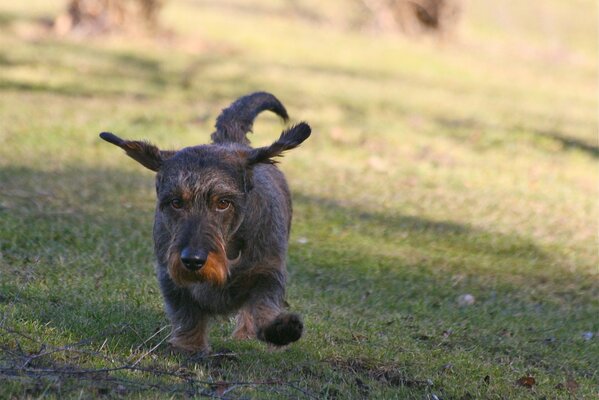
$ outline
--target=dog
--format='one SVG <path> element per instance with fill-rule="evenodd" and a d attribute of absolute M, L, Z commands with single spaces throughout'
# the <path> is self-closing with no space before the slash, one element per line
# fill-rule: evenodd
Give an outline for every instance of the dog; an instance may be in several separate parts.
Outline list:
<path fill-rule="evenodd" d="M 100 137 L 124 150 L 129 157 L 156 173 L 156 204 L 153 234 L 156 263 L 155 270 L 168 316 L 172 324 L 170 344 L 179 350 L 205 353 L 210 351 L 207 331 L 209 322 L 216 316 L 237 313 L 233 337 L 239 339 L 255 338 L 274 346 L 285 346 L 301 338 L 304 323 L 299 315 L 285 310 L 286 260 L 292 215 L 291 196 L 284 175 L 276 166 L 276 158 L 304 142 L 311 134 L 311 127 L 304 121 L 283 131 L 278 140 L 266 147 L 252 148 L 247 137 L 258 114 L 267 109 L 288 122 L 288 114 L 281 102 L 270 93 L 258 92 L 240 98 L 223 110 L 217 119 L 211 143 L 170 151 L 161 150 L 147 141 L 124 140 L 109 132 L 101 132 Z"/>

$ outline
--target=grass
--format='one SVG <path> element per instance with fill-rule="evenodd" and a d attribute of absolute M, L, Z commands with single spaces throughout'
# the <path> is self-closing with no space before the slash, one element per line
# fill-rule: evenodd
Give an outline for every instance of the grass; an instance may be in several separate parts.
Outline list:
<path fill-rule="evenodd" d="M 351 9 L 335 13 L 334 1 L 321 9 L 311 0 L 297 3 L 320 18 L 296 14 L 288 3 L 272 0 L 216 2 L 187 0 L 170 3 L 163 22 L 177 30 L 175 38 L 158 41 L 110 38 L 79 42 L 41 34 L 34 20 L 58 13 L 60 2 L 0 2 L 0 398 L 23 398 L 219 396 L 225 398 L 548 398 L 595 398 L 599 390 L 599 278 L 597 246 L 597 64 L 596 5 L 587 0 L 572 4 L 549 0 L 541 11 L 530 4 L 513 1 L 501 9 L 492 2 L 469 2 L 458 41 L 444 44 L 351 30 Z M 199 361 L 168 353 L 161 343 L 168 331 L 152 266 L 153 177 L 96 136 L 103 129 L 173 148 L 207 142 L 217 113 L 238 96 L 256 90 L 270 90 L 284 102 L 294 120 L 309 120 L 315 132 L 302 148 L 289 153 L 281 165 L 292 187 L 295 210 L 289 257 L 291 307 L 305 316 L 306 336 L 282 352 L 270 352 L 260 343 L 231 341 L 232 322 L 227 318 L 214 324 L 210 340 L 221 355 Z M 273 116 L 264 115 L 257 121 L 252 138 L 256 146 L 271 142 L 282 128 Z M 457 299 L 467 293 L 476 299 L 471 306 L 460 306 Z M 528 375 L 536 381 L 531 388 L 516 383 Z"/>

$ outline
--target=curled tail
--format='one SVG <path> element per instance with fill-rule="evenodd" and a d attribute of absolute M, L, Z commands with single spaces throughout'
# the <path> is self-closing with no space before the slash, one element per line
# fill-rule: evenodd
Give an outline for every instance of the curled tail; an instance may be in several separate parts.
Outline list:
<path fill-rule="evenodd" d="M 237 143 L 250 144 L 246 134 L 251 131 L 255 117 L 263 111 L 268 110 L 275 113 L 286 121 L 288 120 L 288 115 L 286 109 L 278 99 L 270 93 L 262 92 L 257 92 L 242 97 L 235 101 L 227 108 L 222 111 L 216 121 L 216 130 L 211 136 L 214 143 L 222 143 L 233 142 Z"/>

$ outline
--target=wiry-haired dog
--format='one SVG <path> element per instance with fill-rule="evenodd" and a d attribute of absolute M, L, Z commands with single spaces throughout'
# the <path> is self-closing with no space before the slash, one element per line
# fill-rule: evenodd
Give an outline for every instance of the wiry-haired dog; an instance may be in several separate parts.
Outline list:
<path fill-rule="evenodd" d="M 298 146 L 310 136 L 311 128 L 305 123 L 300 123 L 284 131 L 278 140 L 268 147 L 252 148 L 246 134 L 251 130 L 255 117 L 264 110 L 270 110 L 287 121 L 288 117 L 284 107 L 272 94 L 261 92 L 242 97 L 222 111 L 216 122 L 211 144 L 185 148 L 178 151 L 164 151 L 147 142 L 123 140 L 109 132 L 100 133 L 101 138 L 125 150 L 127 155 L 156 173 L 157 202 L 153 232 L 156 258 L 156 273 L 173 330 L 170 341 L 173 346 L 187 351 L 208 351 L 207 328 L 209 321 L 213 316 L 237 312 L 236 327 L 233 336 L 240 339 L 256 337 L 260 340 L 278 346 L 286 345 L 299 339 L 304 328 L 299 315 L 284 311 L 284 299 L 286 280 L 286 257 L 292 212 L 290 193 L 284 176 L 275 165 L 275 157 Z"/>

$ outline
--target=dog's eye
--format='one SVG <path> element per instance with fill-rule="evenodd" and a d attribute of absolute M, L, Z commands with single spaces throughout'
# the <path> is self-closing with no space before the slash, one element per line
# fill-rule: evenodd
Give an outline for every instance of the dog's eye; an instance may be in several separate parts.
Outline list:
<path fill-rule="evenodd" d="M 230 206 L 230 201 L 223 199 L 221 199 L 217 201 L 216 205 L 216 209 L 219 211 L 223 211 L 227 210 Z"/>
<path fill-rule="evenodd" d="M 183 208 L 184 205 L 182 200 L 178 198 L 176 198 L 171 200 L 170 205 L 175 209 L 179 209 Z"/>

